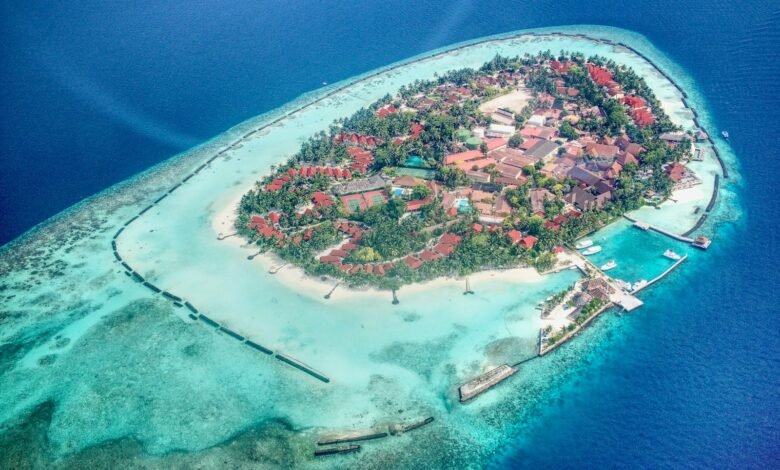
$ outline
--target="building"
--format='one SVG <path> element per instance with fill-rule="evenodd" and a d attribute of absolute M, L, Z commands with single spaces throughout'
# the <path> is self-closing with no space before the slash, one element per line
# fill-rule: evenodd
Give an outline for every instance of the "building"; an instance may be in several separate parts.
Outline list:
<path fill-rule="evenodd" d="M 544 202 L 548 200 L 555 200 L 555 195 L 545 188 L 536 188 L 530 190 L 529 193 L 530 202 L 531 202 L 532 213 L 541 212 L 545 212 Z"/>
<path fill-rule="evenodd" d="M 597 184 L 601 180 L 600 176 L 580 166 L 576 166 L 570 170 L 568 176 L 574 179 L 587 186 L 591 186 Z"/>
<path fill-rule="evenodd" d="M 535 144 L 525 152 L 526 156 L 539 160 L 545 161 L 549 159 L 556 152 L 558 148 L 557 144 L 548 140 L 541 140 Z"/>
<path fill-rule="evenodd" d="M 571 204 L 581 211 L 587 211 L 603 207 L 605 203 L 612 198 L 612 192 L 607 192 L 596 195 L 580 187 L 575 187 L 571 192 L 564 197 L 565 202 Z"/>
<path fill-rule="evenodd" d="M 515 128 L 513 125 L 509 125 L 499 124 L 494 123 L 490 125 L 486 134 L 489 137 L 495 137 L 508 138 L 512 136 L 515 132 Z"/>

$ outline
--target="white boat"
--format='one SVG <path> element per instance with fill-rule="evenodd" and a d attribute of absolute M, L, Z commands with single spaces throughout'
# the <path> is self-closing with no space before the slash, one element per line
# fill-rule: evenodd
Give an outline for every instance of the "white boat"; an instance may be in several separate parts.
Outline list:
<path fill-rule="evenodd" d="M 728 131 L 725 131 L 725 130 L 721 132 L 722 136 L 726 139 L 729 139 L 729 135 Z"/>
<path fill-rule="evenodd" d="M 668 249 L 664 252 L 663 256 L 669 259 L 673 260 L 677 260 L 681 259 L 681 256 L 670 249 Z"/>
<path fill-rule="evenodd" d="M 592 246 L 581 253 L 586 256 L 592 255 L 598 253 L 602 251 L 602 247 L 598 246 Z"/>
<path fill-rule="evenodd" d="M 587 248 L 593 245 L 593 241 L 591 240 L 581 240 L 575 244 L 575 248 L 579 250 L 582 249 Z"/>
<path fill-rule="evenodd" d="M 643 280 L 638 281 L 632 285 L 632 291 L 636 291 L 642 288 L 648 284 L 648 281 L 643 279 Z"/>
<path fill-rule="evenodd" d="M 601 266 L 600 269 L 603 271 L 607 271 L 612 269 L 616 267 L 618 265 L 617 264 L 614 260 L 610 260 L 609 262 Z"/>
<path fill-rule="evenodd" d="M 619 279 L 614 279 L 614 282 L 622 289 L 626 291 L 630 291 L 632 290 L 632 286 L 629 282 Z"/>

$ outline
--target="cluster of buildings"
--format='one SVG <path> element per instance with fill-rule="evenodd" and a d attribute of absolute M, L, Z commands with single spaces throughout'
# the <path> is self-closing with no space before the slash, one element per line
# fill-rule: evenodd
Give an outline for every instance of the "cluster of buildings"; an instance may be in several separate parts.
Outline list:
<path fill-rule="evenodd" d="M 463 238 L 453 233 L 444 233 L 431 248 L 420 251 L 395 260 L 388 260 L 381 262 L 349 263 L 344 261 L 354 251 L 358 249 L 360 240 L 367 229 L 346 221 L 337 224 L 337 230 L 348 237 L 345 242 L 330 251 L 326 254 L 319 257 L 319 263 L 331 264 L 345 274 L 367 273 L 377 276 L 383 276 L 396 267 L 397 263 L 402 263 L 415 271 L 421 268 L 424 263 L 431 262 L 450 255 Z"/>
<path fill-rule="evenodd" d="M 287 168 L 265 186 L 265 191 L 278 192 L 292 181 L 322 175 L 334 180 L 327 189 L 315 191 L 298 217 L 338 204 L 351 213 L 385 203 L 392 196 L 406 199 L 406 211 L 411 214 L 434 202 L 441 205 L 448 218 L 475 215 L 478 222 L 471 227 L 473 233 L 503 231 L 501 224 L 514 212 L 505 195 L 507 190 L 530 184 L 529 179 L 543 176 L 546 187 L 566 188 L 562 200 L 535 180 L 527 193 L 532 213 L 545 219 L 544 227 L 556 232 L 571 220 L 581 218 L 584 212 L 601 208 L 615 196 L 617 180 L 628 164 L 639 166 L 645 149 L 625 134 L 616 137 L 604 136 L 574 126 L 584 120 L 605 120 L 605 111 L 582 100 L 578 89 L 567 85 L 565 75 L 575 63 L 564 61 L 549 61 L 532 67 L 545 69 L 552 78 L 556 93 L 541 93 L 533 98 L 534 108 L 523 110 L 528 119 L 519 119 L 514 111 L 506 107 L 493 108 L 489 117 L 457 130 L 450 145 L 451 152 L 444 156 L 441 165 L 461 170 L 470 184 L 452 189 L 434 180 L 435 170 L 424 170 L 421 177 L 399 172 L 395 179 L 371 171 L 375 148 L 385 143 L 376 136 L 343 130 L 333 137 L 333 143 L 345 144 L 350 160 L 337 166 Z M 450 108 L 495 92 L 521 93 L 527 71 L 504 71 L 476 77 L 467 87 L 445 82 L 401 102 L 384 104 L 373 112 L 376 117 L 382 119 L 407 111 L 447 113 Z M 343 221 L 337 228 L 350 237 L 347 242 L 319 258 L 319 262 L 332 264 L 345 273 L 364 272 L 382 276 L 399 261 L 417 271 L 423 264 L 450 255 L 460 241 L 459 235 L 448 233 L 429 249 L 388 262 L 353 264 L 343 262 L 358 245 L 364 229 Z M 624 91 L 608 69 L 594 64 L 587 64 L 587 75 L 610 97 L 619 101 L 634 124 L 640 128 L 652 125 L 656 118 L 644 98 Z M 249 224 L 265 239 L 285 240 L 285 235 L 278 227 L 278 214 L 271 212 L 266 218 L 254 216 Z M 664 169 L 677 187 L 695 183 L 695 176 L 679 163 L 671 163 Z M 504 233 L 511 243 L 525 249 L 533 249 L 538 239 L 513 229 Z M 393 142 L 397 144 L 419 137 L 426 122 L 412 122 L 405 135 L 393 136 Z M 408 197 L 420 186 L 425 186 L 427 196 L 418 200 Z M 688 137 L 670 133 L 666 140 L 671 147 Z M 564 207 L 548 217 L 546 207 L 551 200 Z M 601 294 L 599 290 L 586 290 L 583 295 Z M 298 243 L 306 239 L 306 233 L 298 233 Z"/>

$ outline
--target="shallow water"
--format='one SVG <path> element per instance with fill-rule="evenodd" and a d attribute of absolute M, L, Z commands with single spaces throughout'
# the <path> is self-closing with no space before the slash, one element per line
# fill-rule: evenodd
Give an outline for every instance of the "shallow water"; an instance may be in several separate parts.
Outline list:
<path fill-rule="evenodd" d="M 328 124 L 408 82 L 450 68 L 479 65 L 497 53 L 508 55 L 547 49 L 583 50 L 626 62 L 642 72 L 677 122 L 690 128 L 691 113 L 682 109 L 679 93 L 648 64 L 625 49 L 562 36 L 499 39 L 422 60 L 359 82 L 284 120 L 227 152 L 126 228 L 116 243 L 123 258 L 146 279 L 188 300 L 213 319 L 263 345 L 291 355 L 326 373 L 332 381 L 327 385 L 187 318 L 186 312 L 127 278 L 108 247 L 118 227 L 206 160 L 245 133 L 329 92 L 319 92 L 240 126 L 194 150 L 82 204 L 2 251 L 4 322 L 0 369 L 4 386 L 0 388 L 0 422 L 23 433 L 20 423 L 34 410 L 49 438 L 41 451 L 54 458 L 124 458 L 140 451 L 150 463 L 192 464 L 218 458 L 281 464 L 329 465 L 309 457 L 318 431 L 357 427 L 433 415 L 436 423 L 407 436 L 370 443 L 360 457 L 344 456 L 343 465 L 483 463 L 544 404 L 563 395 L 561 386 L 586 371 L 604 348 L 625 341 L 623 318 L 609 312 L 572 342 L 544 359 L 527 362 L 510 381 L 464 407 L 457 402 L 456 385 L 496 364 L 519 362 L 534 355 L 540 323 L 534 304 L 574 282 L 578 275 L 571 270 L 546 277 L 543 282 L 518 284 L 496 281 L 473 285 L 478 294 L 464 297 L 456 286 L 407 295 L 401 289 L 401 305 L 393 306 L 385 296 L 373 302 L 335 298 L 325 304 L 317 298 L 323 293 L 297 293 L 266 273 L 260 264 L 245 261 L 249 250 L 217 239 L 212 217 L 248 188 L 259 175 L 294 152 L 300 141 Z M 638 231 L 622 221 L 595 235 L 606 249 L 593 260 L 617 259 L 616 273 L 628 280 L 654 277 L 670 263 L 659 255 L 673 242 L 659 235 Z M 684 86 L 706 127 L 709 122 L 704 103 L 687 76 L 638 35 L 606 28 L 562 28 L 621 40 L 642 50 Z M 723 202 L 704 231 L 710 233 L 713 221 L 739 219 L 732 179 L 722 188 Z M 690 218 L 673 217 L 668 226 L 678 232 L 690 227 Z M 731 168 L 734 156 L 719 142 Z M 683 276 L 697 253 L 674 275 Z M 420 446 L 410 450 L 411 438 Z"/>

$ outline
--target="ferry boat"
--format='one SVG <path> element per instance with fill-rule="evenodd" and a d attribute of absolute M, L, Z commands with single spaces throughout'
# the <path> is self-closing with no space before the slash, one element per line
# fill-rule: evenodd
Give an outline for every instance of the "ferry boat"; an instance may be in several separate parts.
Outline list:
<path fill-rule="evenodd" d="M 603 271 L 607 271 L 612 269 L 616 267 L 618 265 L 617 264 L 614 260 L 610 260 L 609 262 L 601 266 L 600 269 Z"/>
<path fill-rule="evenodd" d="M 593 245 L 593 241 L 591 240 L 581 240 L 575 244 L 575 248 L 579 250 L 582 249 L 587 248 Z"/>
<path fill-rule="evenodd" d="M 667 249 L 663 254 L 663 256 L 667 258 L 675 261 L 681 259 L 681 256 L 670 249 Z"/>
<path fill-rule="evenodd" d="M 583 251 L 582 254 L 586 256 L 592 255 L 598 253 L 602 251 L 602 247 L 598 246 L 593 246 Z"/>
<path fill-rule="evenodd" d="M 643 279 L 643 280 L 638 281 L 632 285 L 632 291 L 636 291 L 644 287 L 648 284 L 648 281 Z"/>

